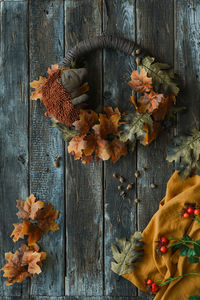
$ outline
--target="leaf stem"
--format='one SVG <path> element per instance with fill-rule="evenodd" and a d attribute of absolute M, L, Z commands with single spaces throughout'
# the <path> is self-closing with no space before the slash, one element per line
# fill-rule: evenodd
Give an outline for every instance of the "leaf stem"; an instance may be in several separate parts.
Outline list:
<path fill-rule="evenodd" d="M 185 277 L 189 275 L 193 275 L 200 276 L 200 273 L 196 273 L 192 272 L 191 273 L 187 273 L 176 277 L 170 277 L 166 279 L 164 279 L 164 282 L 162 278 L 162 280 L 158 280 L 154 282 L 156 283 L 162 281 L 163 281 L 161 284 L 158 285 L 161 287 L 170 283 L 173 281 L 178 279 L 181 278 Z"/>

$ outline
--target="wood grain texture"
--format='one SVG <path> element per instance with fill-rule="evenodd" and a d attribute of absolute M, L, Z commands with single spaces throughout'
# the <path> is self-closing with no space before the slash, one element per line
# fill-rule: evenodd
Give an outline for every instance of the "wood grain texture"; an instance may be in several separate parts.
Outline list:
<path fill-rule="evenodd" d="M 60 210 L 60 215 L 58 221 L 61 230 L 55 233 L 51 232 L 41 240 L 40 245 L 47 253 L 47 260 L 43 267 L 43 272 L 40 277 L 36 277 L 32 280 L 31 289 L 31 295 L 49 295 L 54 296 L 64 295 L 64 280 L 65 268 L 64 259 L 65 255 L 64 220 L 65 215 L 64 210 L 64 153 L 63 142 L 59 131 L 51 127 L 50 120 L 44 116 L 45 108 L 38 100 L 37 102 L 31 101 L 30 131 L 30 182 L 31 192 L 37 195 L 39 199 L 48 201 L 52 203 L 56 209 Z M 29 14 L 30 40 L 30 77 L 31 81 L 37 78 L 41 74 L 45 75 L 48 66 L 62 60 L 63 56 L 63 30 L 64 26 L 63 4 L 63 0 L 45 1 L 34 0 L 30 1 Z M 56 156 L 61 156 L 61 163 L 59 168 L 55 168 L 53 163 Z"/>
<path fill-rule="evenodd" d="M 0 41 L 1 49 L 0 78 L 0 100 L 1 104 L 0 109 L 0 167 L 0 200 L 1 202 L 0 215 L 1 228 L 0 233 L 0 265 L 3 266 L 6 262 L 4 258 L 4 253 L 17 250 L 19 244 L 15 245 L 9 237 L 13 229 L 13 223 L 17 223 L 16 208 L 16 199 L 24 199 L 28 194 L 28 102 L 27 97 L 28 75 L 27 38 L 27 3 L 11 3 L 5 2 L 0 4 L 1 10 L 1 37 Z M 24 285 L 18 284 L 17 286 L 7 287 L 5 278 L 1 276 L 0 281 L 0 295 L 5 296 L 13 295 L 14 296 L 21 295 L 27 288 L 27 280 Z"/>
<path fill-rule="evenodd" d="M 126 280 L 118 276 L 111 271 L 111 264 L 112 258 L 111 245 L 115 240 L 116 237 L 128 236 L 135 231 L 135 204 L 134 200 L 136 195 L 135 188 L 127 192 L 126 187 L 128 183 L 134 183 L 135 179 L 134 175 L 135 171 L 135 154 L 131 153 L 126 157 L 122 157 L 115 165 L 110 161 L 104 163 L 104 193 L 105 201 L 104 205 L 105 209 L 105 243 L 104 247 L 105 255 L 105 294 L 115 296 L 134 296 L 137 290 Z M 128 57 L 122 53 L 117 53 L 113 51 L 104 51 L 104 57 L 103 62 L 104 66 L 103 81 L 103 88 L 104 106 L 119 107 L 120 112 L 129 111 L 133 108 L 129 102 L 131 91 L 127 83 L 129 80 L 134 61 L 132 58 Z M 134 18 L 134 1 L 107 1 L 107 18 L 105 13 L 106 6 L 104 9 L 104 30 L 107 30 L 107 33 L 118 34 L 127 38 L 134 40 L 135 35 Z M 114 180 L 113 175 L 114 172 L 124 177 L 126 181 L 123 185 L 127 195 L 124 199 L 120 196 L 120 191 L 118 191 L 117 186 L 120 185 L 119 178 Z M 108 18 L 108 24 L 105 23 Z"/>
<path fill-rule="evenodd" d="M 66 237 L 66 295 L 83 295 L 90 296 L 103 294 L 103 225 L 102 202 L 102 162 L 93 162 L 88 165 L 84 165 L 79 161 L 74 161 L 73 156 L 68 156 L 66 174 L 66 185 L 67 189 L 66 202 L 66 228 L 67 232 Z M 66 22 L 65 27 L 66 51 L 73 46 L 79 41 L 100 34 L 101 30 L 100 0 L 76 1 L 65 1 L 65 12 Z M 87 63 L 89 74 L 89 84 L 91 88 L 90 97 L 90 107 L 95 107 L 100 103 L 101 95 L 101 53 L 91 53 L 87 59 Z M 66 157 L 67 155 L 67 143 L 66 145 Z"/>
<path fill-rule="evenodd" d="M 200 41 L 200 5 L 199 1 L 187 1 L 185 2 L 177 0 L 175 3 L 175 20 L 176 18 L 175 27 L 175 68 L 181 79 L 182 83 L 183 90 L 180 94 L 179 99 L 183 105 L 187 106 L 187 110 L 185 114 L 180 114 L 178 121 L 178 134 L 185 132 L 194 127 L 200 130 L 200 124 L 199 120 L 200 112 Z"/>
<path fill-rule="evenodd" d="M 141 174 L 137 181 L 137 193 L 138 197 L 141 201 L 138 207 L 138 224 L 139 230 L 143 230 L 152 216 L 158 208 L 158 205 L 165 193 L 166 188 L 166 184 L 173 171 L 173 165 L 169 165 L 166 161 L 167 146 L 173 134 L 173 128 L 170 132 L 164 131 L 160 135 L 150 146 L 146 147 L 138 145 L 137 158 L 137 167 Z M 148 1 L 142 0 L 137 2 L 136 6 L 137 22 L 137 42 L 143 47 L 147 48 L 159 61 L 168 63 L 173 67 L 173 1 L 154 1 L 152 0 Z M 156 189 L 151 188 L 152 183 L 157 185 Z M 148 168 L 145 172 L 141 171 L 142 167 Z"/>
<path fill-rule="evenodd" d="M 36 297 L 32 297 L 28 298 L 30 300 L 128 300 L 131 298 L 129 297 L 119 297 L 113 296 L 115 297 L 103 296 L 90 296 L 92 297 L 86 296 L 71 296 L 55 297 L 41 296 L 43 297 L 38 296 Z M 20 296 L 16 296 L 14 297 L 0 297 L 0 300 L 27 300 L 27 298 L 26 298 Z M 132 300 L 152 300 L 152 297 L 150 296 L 145 297 L 137 296 L 135 297 L 131 297 Z"/>

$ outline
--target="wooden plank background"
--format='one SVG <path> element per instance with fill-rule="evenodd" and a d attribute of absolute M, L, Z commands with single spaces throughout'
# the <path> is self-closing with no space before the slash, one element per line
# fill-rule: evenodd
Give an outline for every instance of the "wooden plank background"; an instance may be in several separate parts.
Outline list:
<path fill-rule="evenodd" d="M 2 267 L 5 262 L 3 253 L 17 249 L 9 236 L 12 230 L 12 223 L 17 221 L 15 199 L 25 199 L 28 194 L 34 193 L 42 200 L 49 200 L 60 212 L 59 223 L 60 231 L 44 237 L 40 243 L 41 247 L 48 252 L 48 257 L 43 267 L 43 273 L 31 280 L 6 288 L 5 279 L 0 278 L 0 300 L 30 299 L 107 300 L 149 299 L 147 295 L 137 290 L 134 286 L 124 279 L 115 275 L 109 268 L 112 258 L 110 246 L 116 237 L 128 236 L 137 229 L 143 230 L 158 207 L 159 202 L 165 194 L 166 184 L 174 169 L 165 161 L 167 145 L 174 134 L 180 133 L 194 126 L 199 128 L 200 103 L 200 0 L 87 0 L 10 0 L 0 2 L 0 41 L 1 49 L 0 82 L 0 114 L 1 124 L 0 139 L 1 143 L 0 154 L 0 263 Z M 29 81 L 44 75 L 48 66 L 61 60 L 68 50 L 79 41 L 103 33 L 101 32 L 116 33 L 135 41 L 163 62 L 170 63 L 178 73 L 184 90 L 178 98 L 178 103 L 188 106 L 187 112 L 177 118 L 177 126 L 164 133 L 146 149 L 139 144 L 134 154 L 130 154 L 115 164 L 109 162 L 99 162 L 84 166 L 67 154 L 67 144 L 62 141 L 60 133 L 56 129 L 52 129 L 49 120 L 44 117 L 44 106 L 39 102 L 29 102 Z M 131 72 L 135 67 L 133 59 L 122 54 L 103 50 L 89 55 L 87 62 L 89 72 L 90 96 L 91 107 L 104 106 L 118 106 L 121 111 L 128 111 L 132 108 L 128 101 L 130 93 L 127 83 Z M 124 176 L 127 182 L 134 182 L 134 188 L 123 201 L 120 197 L 116 181 L 112 176 L 113 172 Z M 54 167 L 53 163 L 55 156 L 61 156 L 61 164 L 59 168 Z M 137 169 L 142 175 L 136 180 L 134 174 Z M 159 187 L 153 191 L 150 186 L 153 182 Z M 134 198 L 138 198 L 142 201 L 136 205 Z M 146 172 L 141 171 L 142 167 L 147 167 Z"/>

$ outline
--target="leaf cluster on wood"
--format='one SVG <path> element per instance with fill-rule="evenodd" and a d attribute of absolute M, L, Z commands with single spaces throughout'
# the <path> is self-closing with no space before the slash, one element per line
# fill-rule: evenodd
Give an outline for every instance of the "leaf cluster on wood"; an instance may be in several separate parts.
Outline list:
<path fill-rule="evenodd" d="M 119 160 L 121 156 L 127 155 L 127 144 L 119 140 L 119 128 L 120 124 L 121 114 L 117 108 L 113 109 L 110 107 L 105 107 L 103 113 L 98 114 L 92 110 L 80 110 L 80 118 L 73 123 L 76 131 L 81 133 L 71 139 L 68 146 L 68 150 L 69 154 L 73 155 L 75 160 L 81 159 L 82 163 L 86 163 L 91 162 L 94 157 L 96 161 L 100 160 L 98 159 L 107 160 L 111 158 L 114 163 Z"/>
<path fill-rule="evenodd" d="M 184 179 L 188 176 L 192 175 L 195 171 L 198 175 L 200 172 L 200 160 L 199 162 L 200 154 L 200 132 L 196 129 L 192 129 L 190 133 L 190 134 L 175 137 L 175 138 L 172 145 L 168 148 L 168 154 L 166 159 L 170 162 L 174 161 L 176 165 L 176 169 L 180 170 L 179 171 L 180 178 Z"/>
<path fill-rule="evenodd" d="M 23 222 L 14 224 L 14 229 L 11 235 L 14 242 L 18 241 L 19 239 L 23 239 L 27 236 L 28 245 L 22 244 L 20 248 L 14 253 L 9 252 L 5 253 L 5 257 L 8 262 L 2 269 L 4 272 L 4 277 L 8 277 L 7 281 L 7 285 L 13 284 L 17 282 L 21 282 L 28 277 L 32 276 L 41 272 L 41 261 L 46 258 L 46 252 L 39 252 L 40 248 L 37 243 L 41 238 L 43 233 L 49 234 L 48 233 L 50 230 L 55 231 L 59 229 L 58 224 L 54 221 L 58 218 L 59 212 L 54 209 L 52 205 L 36 199 L 36 198 L 32 193 L 25 201 L 21 200 L 17 200 L 17 206 L 18 210 L 17 215 L 19 219 L 23 219 Z"/>
<path fill-rule="evenodd" d="M 116 238 L 116 243 L 117 241 L 118 246 L 112 244 L 112 249 L 113 257 L 115 261 L 111 263 L 111 267 L 112 271 L 119 275 L 128 274 L 126 273 L 131 273 L 135 267 L 133 263 L 140 261 L 140 259 L 143 255 L 144 254 L 144 250 L 142 248 L 144 244 L 142 241 L 142 236 L 140 232 L 136 232 L 130 237 L 129 241 L 125 238 L 120 239 Z"/>

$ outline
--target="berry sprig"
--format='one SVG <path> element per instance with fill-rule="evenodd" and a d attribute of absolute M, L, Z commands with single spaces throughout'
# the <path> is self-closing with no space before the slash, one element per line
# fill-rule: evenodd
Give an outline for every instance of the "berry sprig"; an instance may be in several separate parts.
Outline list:
<path fill-rule="evenodd" d="M 162 236 L 164 237 L 160 237 L 159 241 L 157 241 L 158 245 L 156 249 L 157 253 L 159 256 L 167 252 L 168 250 L 167 246 L 169 242 L 169 241 L 166 237 Z"/>
<path fill-rule="evenodd" d="M 146 280 L 146 284 L 148 291 L 149 289 L 151 293 L 155 293 L 158 292 L 159 288 L 161 288 L 163 286 L 170 284 L 172 281 L 183 278 L 187 276 L 192 275 L 200 276 L 200 273 L 190 272 L 192 273 L 188 273 L 175 277 L 170 277 L 168 278 L 155 281 L 154 281 L 151 279 L 150 278 Z"/>
<path fill-rule="evenodd" d="M 182 209 L 181 214 L 182 217 L 186 219 L 190 218 L 191 219 L 195 219 L 198 223 L 200 227 L 200 221 L 198 216 L 200 215 L 200 205 L 190 204 L 186 204 L 186 207 Z"/>

